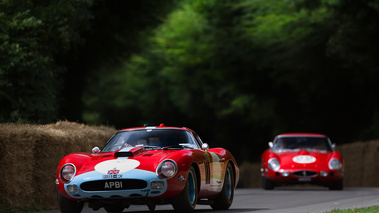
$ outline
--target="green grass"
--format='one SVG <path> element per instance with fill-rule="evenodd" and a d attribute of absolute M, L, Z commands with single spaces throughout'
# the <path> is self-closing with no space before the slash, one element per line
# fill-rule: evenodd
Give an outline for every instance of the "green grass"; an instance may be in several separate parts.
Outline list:
<path fill-rule="evenodd" d="M 379 213 L 379 206 L 373 206 L 371 207 L 355 209 L 338 210 L 335 210 L 328 212 L 325 213 Z"/>

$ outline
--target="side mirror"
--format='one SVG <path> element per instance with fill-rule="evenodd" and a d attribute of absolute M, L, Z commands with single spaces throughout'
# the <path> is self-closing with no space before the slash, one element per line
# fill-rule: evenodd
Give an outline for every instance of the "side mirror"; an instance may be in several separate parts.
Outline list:
<path fill-rule="evenodd" d="M 202 146 L 202 150 L 204 151 L 208 151 L 209 147 L 210 146 L 206 143 L 205 142 Z"/>
<path fill-rule="evenodd" d="M 334 142 L 332 145 L 333 150 L 336 146 L 336 144 Z"/>
<path fill-rule="evenodd" d="M 100 152 L 100 148 L 99 147 L 95 147 L 92 149 L 92 153 L 95 154 L 99 153 Z"/>
<path fill-rule="evenodd" d="M 269 142 L 268 144 L 271 149 L 273 146 L 273 142 Z"/>

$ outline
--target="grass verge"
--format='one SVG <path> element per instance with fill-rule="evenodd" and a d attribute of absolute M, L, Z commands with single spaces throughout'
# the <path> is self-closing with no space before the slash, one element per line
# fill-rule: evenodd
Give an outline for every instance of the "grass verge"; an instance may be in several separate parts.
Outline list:
<path fill-rule="evenodd" d="M 328 212 L 325 213 L 379 213 L 379 206 L 373 206 L 371 207 L 355 209 L 338 210 L 335 210 Z"/>

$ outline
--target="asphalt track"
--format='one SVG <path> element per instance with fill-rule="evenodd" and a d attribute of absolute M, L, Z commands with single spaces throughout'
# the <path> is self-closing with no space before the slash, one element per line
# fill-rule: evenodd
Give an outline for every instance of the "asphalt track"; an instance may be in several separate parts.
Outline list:
<path fill-rule="evenodd" d="M 341 191 L 331 191 L 326 188 L 317 187 L 307 188 L 280 187 L 273 190 L 251 189 L 238 189 L 236 190 L 233 204 L 228 211 L 213 211 L 210 206 L 202 205 L 197 205 L 195 212 L 234 213 L 316 213 L 330 211 L 336 209 L 352 209 L 379 205 L 379 188 L 346 188 Z M 124 213 L 149 213 L 147 206 L 132 206 L 128 209 L 124 209 Z M 155 212 L 160 213 L 173 213 L 174 211 L 171 205 L 163 205 L 161 206 L 157 206 Z M 97 211 L 85 207 L 81 213 L 107 213 L 103 208 Z M 50 211 L 44 211 L 38 213 L 59 213 L 59 210 L 52 210 Z"/>

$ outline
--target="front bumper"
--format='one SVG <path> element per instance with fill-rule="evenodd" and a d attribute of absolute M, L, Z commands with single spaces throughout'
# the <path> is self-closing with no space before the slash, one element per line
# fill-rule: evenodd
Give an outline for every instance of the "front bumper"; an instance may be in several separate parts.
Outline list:
<path fill-rule="evenodd" d="M 302 183 L 321 184 L 325 184 L 334 182 L 343 179 L 343 170 L 313 170 L 309 169 L 297 170 L 287 170 L 281 169 L 277 171 L 273 171 L 267 168 L 265 169 L 261 169 L 261 174 L 266 178 L 272 181 L 279 183 Z"/>
<path fill-rule="evenodd" d="M 146 170 L 132 169 L 134 170 L 111 176 L 95 171 L 90 172 L 76 176 L 70 183 L 64 183 L 64 189 L 68 196 L 72 198 L 81 200 L 92 199 L 102 199 L 125 198 L 157 197 L 165 193 L 167 189 L 167 181 L 158 177 L 154 172 L 144 171 Z M 63 184 L 61 181 L 59 184 Z"/>

